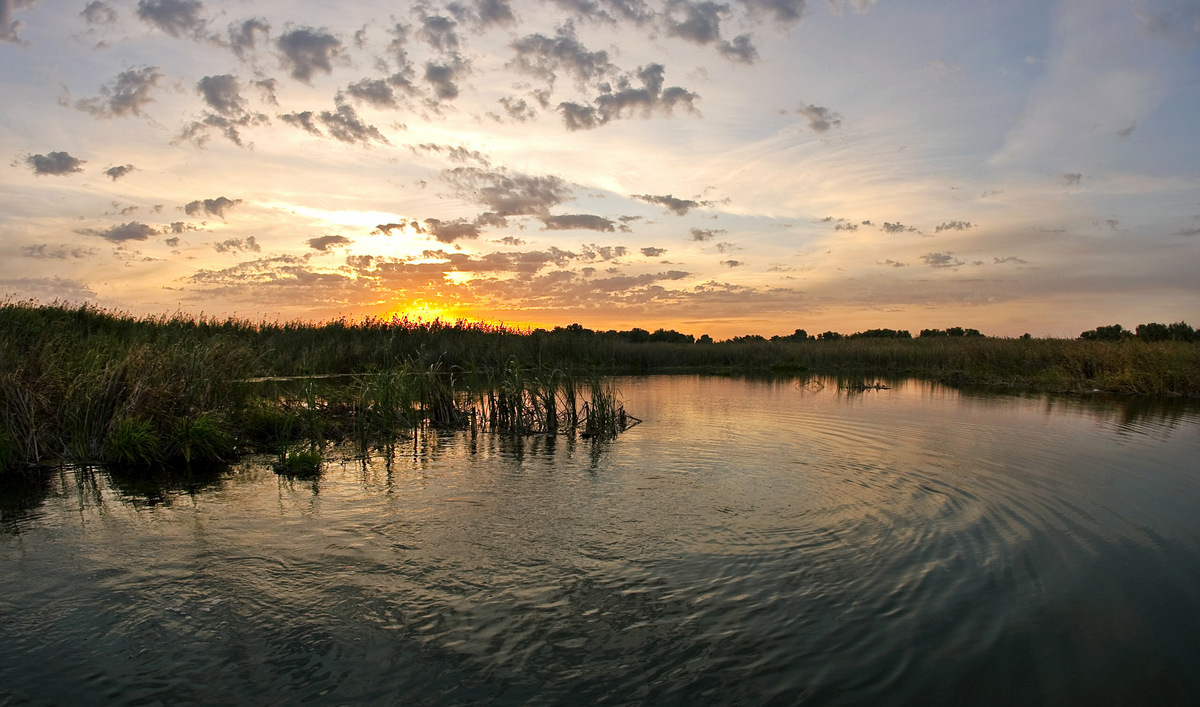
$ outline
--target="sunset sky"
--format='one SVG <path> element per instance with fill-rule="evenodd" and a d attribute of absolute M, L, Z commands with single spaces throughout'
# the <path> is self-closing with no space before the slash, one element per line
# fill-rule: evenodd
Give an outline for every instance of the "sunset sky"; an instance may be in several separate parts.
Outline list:
<path fill-rule="evenodd" d="M 994 335 L 1073 336 L 1096 325 L 1200 320 L 1200 3 L 1195 0 L 729 0 L 456 0 L 450 3 L 175 0 L 0 0 L 0 298 L 85 301 L 126 311 L 313 320 L 380 315 L 483 319 L 519 326 L 662 327 L 720 338 L 749 333 L 966 326 Z"/>

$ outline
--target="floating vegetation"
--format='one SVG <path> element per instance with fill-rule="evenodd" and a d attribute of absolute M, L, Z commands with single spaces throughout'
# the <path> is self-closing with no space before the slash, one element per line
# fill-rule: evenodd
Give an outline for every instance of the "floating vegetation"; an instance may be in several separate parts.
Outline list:
<path fill-rule="evenodd" d="M 283 476 L 298 478 L 314 478 L 320 475 L 321 467 L 323 459 L 320 451 L 316 449 L 301 449 L 299 450 L 286 450 L 281 452 L 274 466 L 275 472 Z"/>

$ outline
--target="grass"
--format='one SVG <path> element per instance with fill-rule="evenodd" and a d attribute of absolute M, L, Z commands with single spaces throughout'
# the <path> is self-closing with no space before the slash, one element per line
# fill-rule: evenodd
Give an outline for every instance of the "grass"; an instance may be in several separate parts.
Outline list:
<path fill-rule="evenodd" d="M 852 381 L 874 376 L 912 376 L 959 385 L 976 384 L 1058 392 L 1100 391 L 1162 396 L 1200 396 L 1200 343 L 1127 339 L 1116 341 L 950 337 L 905 339 L 853 338 L 832 341 L 744 340 L 713 343 L 647 342 L 577 330 L 518 332 L 490 325 L 369 319 L 356 323 L 340 320 L 318 324 L 268 322 L 183 316 L 138 317 L 89 306 L 0 301 L 0 471 L 62 460 L 144 467 L 164 464 L 187 467 L 219 463 L 247 450 L 280 453 L 303 446 L 319 450 L 326 440 L 354 441 L 362 453 L 421 427 L 470 428 L 502 434 L 577 434 L 593 437 L 614 436 L 631 423 L 606 375 L 687 372 L 796 375 L 816 371 Z M 254 379 L 308 375 L 300 381 Z"/>

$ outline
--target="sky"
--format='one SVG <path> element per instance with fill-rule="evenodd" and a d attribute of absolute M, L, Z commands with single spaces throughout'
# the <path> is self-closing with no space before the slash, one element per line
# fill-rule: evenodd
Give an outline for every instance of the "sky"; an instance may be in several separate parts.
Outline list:
<path fill-rule="evenodd" d="M 328 3 L 264 0 L 0 0 L 0 299 L 85 302 L 132 313 L 318 321 L 373 316 L 482 320 L 518 327 L 664 328 L 722 338 L 747 334 L 971 327 L 994 336 L 1073 336 L 1099 325 L 1200 320 L 1200 0 L 454 0 L 450 2 Z"/>

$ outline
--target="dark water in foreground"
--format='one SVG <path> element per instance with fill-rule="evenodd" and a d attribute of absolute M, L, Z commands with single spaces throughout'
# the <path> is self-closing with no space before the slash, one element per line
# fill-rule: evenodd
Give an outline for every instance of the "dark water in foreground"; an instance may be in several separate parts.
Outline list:
<path fill-rule="evenodd" d="M 54 472 L 27 496 L 5 495 L 0 533 L 0 704 L 304 703 L 463 704 L 1200 704 L 1200 412 L 1195 405 L 961 393 L 914 382 L 858 395 L 783 382 L 671 377 L 623 382 L 628 408 L 647 421 L 612 443 L 445 433 L 407 442 L 390 457 L 330 463 L 319 482 L 280 480 L 261 459 L 181 483 L 78 470 Z"/>

